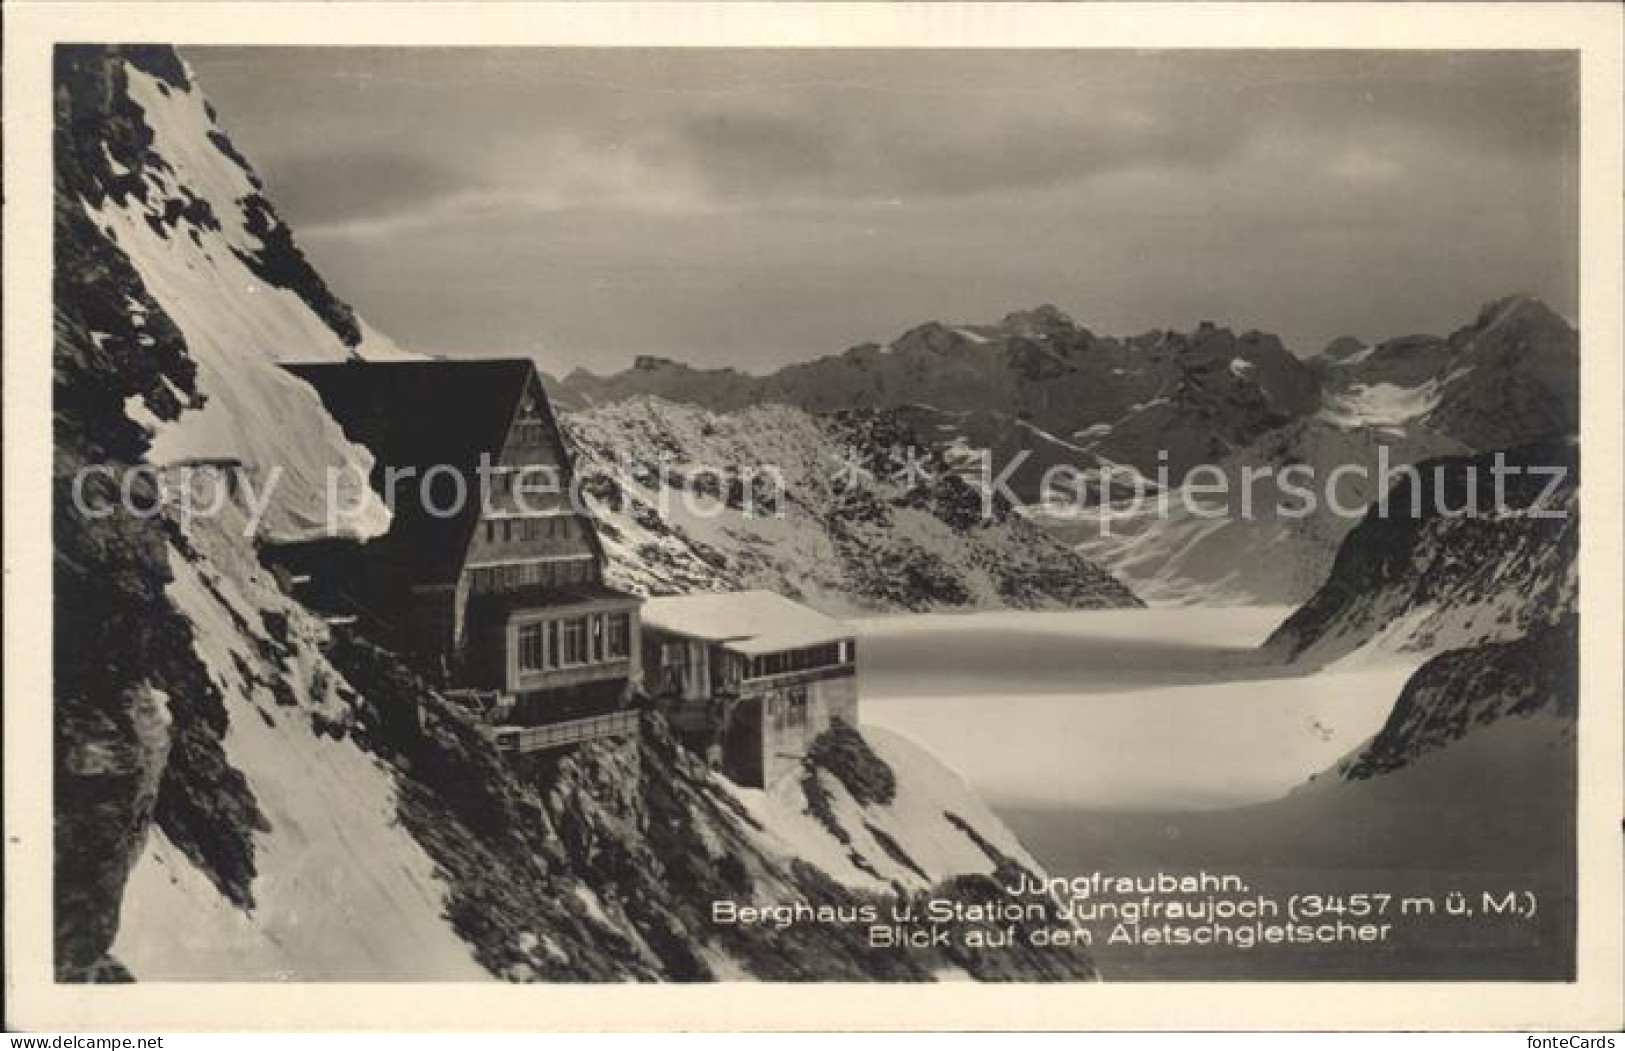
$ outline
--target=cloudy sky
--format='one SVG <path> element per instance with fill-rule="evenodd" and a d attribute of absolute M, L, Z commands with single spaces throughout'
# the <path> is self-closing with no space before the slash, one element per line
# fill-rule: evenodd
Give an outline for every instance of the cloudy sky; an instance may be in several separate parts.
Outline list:
<path fill-rule="evenodd" d="M 759 371 L 892 336 L 921 321 L 978 322 L 1049 301 L 1100 333 L 1130 333 L 1209 320 L 1278 332 L 1302 354 L 1345 332 L 1369 338 L 1450 330 L 1489 298 L 1530 291 L 1573 318 L 1577 279 L 1577 65 L 1560 54 L 983 51 L 415 50 L 191 48 L 185 53 L 226 126 L 319 268 L 374 324 L 411 348 L 458 355 L 536 353 L 549 371 L 620 369 L 639 353 Z"/>

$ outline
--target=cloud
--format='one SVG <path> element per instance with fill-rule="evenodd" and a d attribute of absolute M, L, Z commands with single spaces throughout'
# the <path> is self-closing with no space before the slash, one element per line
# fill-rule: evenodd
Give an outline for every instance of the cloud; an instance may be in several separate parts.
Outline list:
<path fill-rule="evenodd" d="M 926 317 L 974 321 L 1051 299 L 1102 331 L 1132 331 L 1214 317 L 1278 330 L 1310 350 L 1344 331 L 1370 336 L 1448 328 L 1484 300 L 1520 288 L 1559 304 L 1574 296 L 1577 64 L 1567 53 L 593 50 L 589 49 L 205 49 L 187 51 L 235 140 L 266 176 L 273 196 L 330 280 L 378 324 L 413 345 L 471 352 L 524 349 L 543 339 L 561 361 L 607 368 L 643 352 L 758 368 L 890 335 Z"/>
<path fill-rule="evenodd" d="M 282 210 L 303 225 L 320 226 L 340 221 L 353 222 L 375 220 L 407 210 L 421 209 L 435 202 L 489 188 L 480 170 L 406 150 L 325 150 L 320 151 L 275 155 L 260 173 L 266 178 Z"/>
<path fill-rule="evenodd" d="M 667 210 L 989 196 L 1086 183 L 1125 170 L 1210 171 L 1247 154 L 1264 166 L 1283 140 L 1342 156 L 1365 150 L 1376 135 L 1427 140 L 1441 155 L 1468 150 L 1488 156 L 1548 157 L 1575 144 L 1575 62 L 1561 53 L 815 51 L 420 49 L 202 49 L 191 53 L 212 92 L 211 73 L 226 81 L 228 121 L 249 121 L 257 155 L 290 214 L 309 222 L 366 222 L 461 202 L 504 201 L 523 209 L 610 206 Z"/>
<path fill-rule="evenodd" d="M 832 113 L 826 106 L 787 107 L 771 112 L 740 106 L 685 114 L 629 145 L 647 164 L 651 173 L 678 173 L 716 199 L 738 202 L 913 200 L 1006 192 L 1080 182 L 1129 167 L 1207 167 L 1240 150 L 1247 138 L 1235 121 L 1204 121 L 1107 105 L 1069 113 L 974 113 L 941 104 L 927 107 L 867 106 Z"/>

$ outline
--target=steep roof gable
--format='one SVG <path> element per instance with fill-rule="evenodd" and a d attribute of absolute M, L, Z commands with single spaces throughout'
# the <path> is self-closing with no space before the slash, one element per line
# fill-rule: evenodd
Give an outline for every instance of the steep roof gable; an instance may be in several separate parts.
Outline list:
<path fill-rule="evenodd" d="M 393 468 L 397 479 L 393 496 L 395 516 L 387 541 L 411 561 L 413 573 L 421 582 L 452 582 L 460 571 L 480 512 L 479 469 L 483 453 L 495 464 L 507 438 L 521 398 L 531 382 L 536 383 L 541 409 L 555 434 L 561 434 L 532 362 L 527 359 L 483 359 L 287 364 L 285 369 L 314 386 L 325 406 L 350 439 L 368 448 L 376 458 L 369 483 L 389 501 L 387 470 Z M 456 487 L 448 475 L 454 471 L 467 485 L 466 496 L 455 515 L 435 515 L 421 497 L 423 477 L 435 470 L 428 502 L 440 507 L 451 507 Z"/>

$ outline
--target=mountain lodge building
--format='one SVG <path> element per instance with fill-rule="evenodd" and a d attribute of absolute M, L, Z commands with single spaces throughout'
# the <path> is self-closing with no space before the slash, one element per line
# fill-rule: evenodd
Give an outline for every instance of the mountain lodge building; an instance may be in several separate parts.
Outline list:
<path fill-rule="evenodd" d="M 736 784 L 763 788 L 798 768 L 813 740 L 838 719 L 857 727 L 856 641 L 849 626 L 768 590 L 650 598 L 643 608 L 643 651 L 644 687 L 666 713 L 674 729 L 692 749 L 719 766 Z"/>
<path fill-rule="evenodd" d="M 288 371 L 310 383 L 349 439 L 371 450 L 375 461 L 369 483 L 394 509 L 389 532 L 365 544 L 325 540 L 278 550 L 277 561 L 384 630 L 440 685 L 476 698 L 504 750 L 528 751 L 636 730 L 636 713 L 626 710 L 639 676 L 639 598 L 603 584 L 604 555 L 591 517 L 573 505 L 570 457 L 534 365 L 527 359 L 288 364 Z"/>

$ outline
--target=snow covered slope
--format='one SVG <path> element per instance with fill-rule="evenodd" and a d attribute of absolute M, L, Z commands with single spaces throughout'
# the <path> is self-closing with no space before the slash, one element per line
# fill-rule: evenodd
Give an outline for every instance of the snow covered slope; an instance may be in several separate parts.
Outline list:
<path fill-rule="evenodd" d="M 1282 800 L 1258 810 L 1282 843 L 1291 835 L 1308 856 L 1329 861 L 1341 839 L 1345 865 L 1426 873 L 1459 872 L 1458 879 L 1514 884 L 1539 897 L 1539 912 L 1518 937 L 1497 939 L 1472 954 L 1479 967 L 1527 977 L 1571 978 L 1575 970 L 1578 645 L 1576 619 L 1571 615 L 1510 641 L 1486 642 L 1436 654 L 1410 677 L 1383 728 L 1349 758 Z M 1446 965 L 1461 971 L 1466 965 L 1459 959 Z"/>
<path fill-rule="evenodd" d="M 1327 412 L 1394 429 L 1421 426 L 1479 452 L 1574 434 L 1578 424 L 1578 333 L 1568 322 L 1537 298 L 1513 294 L 1485 305 L 1473 320 L 1445 337 L 1411 336 L 1382 343 L 1356 356 L 1338 355 L 1314 363 L 1327 390 Z"/>
<path fill-rule="evenodd" d="M 578 471 L 596 511 L 614 582 L 645 595 L 765 587 L 831 612 L 1021 607 L 1095 607 L 1137 605 L 1137 599 L 1107 574 L 1002 504 L 984 521 L 981 497 L 895 412 L 853 412 L 821 417 L 773 404 L 724 415 L 647 396 L 565 415 L 564 426 L 578 451 Z M 898 450 L 920 449 L 915 475 Z"/>
<path fill-rule="evenodd" d="M 868 948 L 862 931 L 808 925 L 806 945 L 766 943 L 763 930 L 720 931 L 705 918 L 711 901 L 725 899 L 766 907 L 833 896 L 851 907 L 900 895 L 943 894 L 970 878 L 978 896 L 995 894 L 1008 866 L 1041 871 L 997 818 L 959 780 L 919 749 L 886 733 L 839 730 L 817 748 L 801 774 L 764 791 L 739 789 L 676 747 L 651 716 L 644 744 L 606 744 L 526 770 L 507 770 L 441 698 L 359 638 L 343 638 L 283 594 L 227 524 L 192 530 L 172 555 L 171 599 L 194 632 L 194 646 L 223 705 L 222 762 L 239 773 L 248 808 L 205 817 L 204 840 L 238 840 L 226 863 L 159 830 L 148 838 L 126 886 L 111 956 L 138 980 L 411 980 L 768 977 L 793 966 L 803 976 L 1088 976 L 1087 960 L 1061 952 L 974 960 L 943 954 L 889 953 Z"/>
<path fill-rule="evenodd" d="M 151 299 L 183 337 L 196 371 L 196 393 L 179 400 L 183 410 L 173 420 L 159 415 L 146 397 L 132 398 L 126 411 L 154 433 L 149 461 L 163 466 L 198 459 L 240 461 L 256 487 L 274 486 L 268 511 L 257 527 L 268 538 L 296 539 L 325 534 L 371 537 L 388 527 L 388 511 L 363 483 L 372 464 L 369 453 L 347 441 L 309 388 L 277 367 L 278 359 L 316 360 L 401 353 L 340 303 L 310 266 L 264 195 L 258 178 L 233 146 L 181 60 L 168 48 L 119 48 L 110 58 L 97 48 L 66 47 L 59 62 L 59 76 L 66 84 L 61 182 L 70 199 L 129 261 Z M 146 323 L 147 309 L 130 302 L 130 320 L 138 330 Z M 339 502 L 328 499 L 329 472 L 343 496 Z M 154 337 L 139 334 L 135 352 L 152 345 Z"/>
<path fill-rule="evenodd" d="M 465 980 L 489 977 L 445 918 L 445 890 L 426 851 L 400 828 L 398 791 L 390 768 L 349 739 L 355 692 L 326 660 L 327 627 L 287 597 L 232 531 L 242 520 L 235 514 L 230 521 L 201 523 L 187 535 L 186 554 L 172 548 L 170 598 L 193 629 L 194 645 L 223 704 L 223 762 L 240 773 L 259 818 L 246 830 L 245 870 L 224 888 L 161 831 L 151 836 L 125 890 L 121 922 L 111 953 L 139 979 Z"/>
<path fill-rule="evenodd" d="M 1388 514 L 1376 503 L 1341 545 L 1327 581 L 1265 644 L 1266 651 L 1306 664 L 1326 664 L 1365 648 L 1418 652 L 1448 649 L 1514 639 L 1559 621 L 1576 607 L 1579 467 L 1577 446 L 1563 442 L 1523 446 L 1510 451 L 1427 461 L 1419 465 L 1419 481 L 1399 483 L 1386 497 Z M 1498 499 L 1495 474 L 1499 466 L 1506 474 Z"/>
<path fill-rule="evenodd" d="M 1563 724 L 1559 738 L 1572 738 L 1578 703 L 1577 618 L 1570 614 L 1553 625 L 1537 627 L 1528 635 L 1508 641 L 1488 642 L 1432 656 L 1408 681 L 1382 729 L 1348 761 L 1339 765 L 1338 775 L 1349 780 L 1366 780 L 1410 765 L 1423 756 L 1450 747 L 1482 728 L 1506 721 L 1528 720 L 1538 716 Z"/>
<path fill-rule="evenodd" d="M 1226 497 L 1173 492 L 1164 505 L 1153 497 L 1065 515 L 1034 508 L 1033 517 L 1053 533 L 1076 542 L 1079 552 L 1105 566 L 1152 604 L 1205 605 L 1264 605 L 1303 602 L 1323 580 L 1342 538 L 1363 518 L 1365 505 L 1376 496 L 1383 469 L 1396 471 L 1421 459 L 1465 451 L 1459 444 L 1422 429 L 1399 434 L 1367 421 L 1327 418 L 1324 413 L 1274 430 L 1215 464 L 1228 485 Z M 1314 492 L 1313 503 L 1298 496 L 1293 487 Z"/>
<path fill-rule="evenodd" d="M 1445 338 L 1410 336 L 1369 348 L 1341 340 L 1313 363 L 1322 383 L 1320 410 L 1284 425 L 1215 460 L 1235 495 L 1246 489 L 1245 471 L 1266 471 L 1279 480 L 1288 469 L 1308 472 L 1319 497 L 1312 513 L 1297 514 L 1298 500 L 1281 500 L 1279 486 L 1255 485 L 1255 513 L 1242 513 L 1233 499 L 1228 514 L 1193 513 L 1184 501 L 1173 500 L 1171 514 L 1145 505 L 1113 517 L 1110 531 L 1099 529 L 1099 515 L 1089 511 L 1070 520 L 1036 509 L 1035 518 L 1060 535 L 1077 541 L 1081 553 L 1107 567 L 1143 598 L 1153 603 L 1236 604 L 1302 602 L 1323 582 L 1342 539 L 1360 519 L 1364 505 L 1386 488 L 1381 471 L 1443 456 L 1481 452 L 1567 437 L 1577 432 L 1578 339 L 1574 329 L 1538 300 L 1514 296 L 1487 305 L 1476 319 Z"/>
<path fill-rule="evenodd" d="M 800 779 L 787 778 L 766 790 L 733 789 L 765 831 L 760 840 L 765 850 L 808 860 L 848 887 L 881 892 L 897 886 L 926 891 L 947 874 L 994 874 L 1007 859 L 1034 873 L 1042 869 L 965 782 L 914 743 L 885 729 L 865 728 L 860 739 L 844 742 L 848 748 L 869 752 L 867 769 L 891 771 L 880 779 L 883 791 L 861 777 L 865 765 L 838 754 L 833 743 L 826 741 Z"/>

